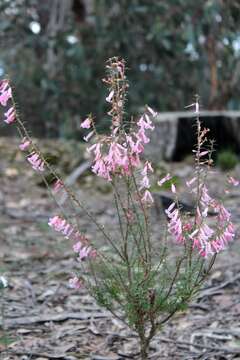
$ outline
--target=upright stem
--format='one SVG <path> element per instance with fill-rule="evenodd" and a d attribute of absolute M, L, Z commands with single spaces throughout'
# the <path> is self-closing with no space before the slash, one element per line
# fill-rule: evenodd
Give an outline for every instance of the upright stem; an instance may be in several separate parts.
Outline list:
<path fill-rule="evenodd" d="M 146 360 L 148 359 L 149 351 L 149 347 L 150 341 L 144 337 L 145 338 L 140 338 L 140 352 L 141 360 Z"/>

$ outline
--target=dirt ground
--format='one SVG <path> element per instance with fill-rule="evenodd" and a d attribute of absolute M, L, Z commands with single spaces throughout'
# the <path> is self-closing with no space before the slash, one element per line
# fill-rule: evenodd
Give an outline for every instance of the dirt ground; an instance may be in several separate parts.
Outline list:
<path fill-rule="evenodd" d="M 0 274 L 8 279 L 9 285 L 0 296 L 1 306 L 0 358 L 5 360 L 56 359 L 74 360 L 78 359 L 109 360 L 139 359 L 138 345 L 136 335 L 108 313 L 99 307 L 84 289 L 78 290 L 71 290 L 67 281 L 76 265 L 70 244 L 48 228 L 47 222 L 49 217 L 55 214 L 56 208 L 39 180 L 25 162 L 22 154 L 16 150 L 18 140 L 0 138 Z M 219 255 L 211 276 L 203 290 L 186 311 L 175 316 L 153 340 L 149 358 L 154 360 L 167 359 L 240 359 L 240 251 L 238 230 L 240 214 L 240 186 L 228 196 L 226 205 L 231 209 L 237 230 L 236 238 L 227 251 Z M 114 225 L 115 219 L 110 203 L 110 195 L 107 188 L 100 183 L 93 183 L 92 176 L 88 176 L 74 184 L 79 194 L 94 212 L 101 223 Z M 211 176 L 209 185 L 214 195 L 222 195 L 224 175 L 217 169 Z M 192 166 L 186 163 L 178 163 L 170 166 L 176 175 L 183 179 L 192 173 Z M 80 225 L 91 237 L 96 236 L 96 231 L 79 212 Z M 240 167 L 237 167 L 233 174 L 240 179 Z M 157 216 L 154 227 L 158 226 Z"/>

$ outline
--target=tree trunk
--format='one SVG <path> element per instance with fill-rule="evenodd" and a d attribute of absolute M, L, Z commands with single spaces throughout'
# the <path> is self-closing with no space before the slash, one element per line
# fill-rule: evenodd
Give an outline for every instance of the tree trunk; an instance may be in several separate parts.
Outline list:
<path fill-rule="evenodd" d="M 149 346 L 149 342 L 140 340 L 140 350 L 141 360 L 147 360 L 148 358 Z"/>

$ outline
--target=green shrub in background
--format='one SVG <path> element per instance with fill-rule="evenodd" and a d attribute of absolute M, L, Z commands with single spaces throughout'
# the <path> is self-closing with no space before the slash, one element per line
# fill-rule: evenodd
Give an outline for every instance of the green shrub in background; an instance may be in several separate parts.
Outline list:
<path fill-rule="evenodd" d="M 217 165 L 224 171 L 231 170 L 235 168 L 239 161 L 238 157 L 234 151 L 230 149 L 228 149 L 220 151 L 217 157 Z"/>

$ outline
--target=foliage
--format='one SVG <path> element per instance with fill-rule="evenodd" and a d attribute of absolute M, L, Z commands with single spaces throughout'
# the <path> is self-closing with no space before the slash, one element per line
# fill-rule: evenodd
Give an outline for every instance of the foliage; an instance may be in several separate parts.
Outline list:
<path fill-rule="evenodd" d="M 229 149 L 230 150 L 224 150 L 220 152 L 219 153 L 217 156 L 217 164 L 222 170 L 226 171 L 234 169 L 235 167 L 239 162 L 238 155 L 237 157 L 236 153 Z"/>
<path fill-rule="evenodd" d="M 103 76 L 102 65 L 107 58 L 116 54 L 127 59 L 130 71 L 129 82 L 133 85 L 126 108 L 136 115 L 143 103 L 150 103 L 159 111 L 183 109 L 185 105 L 191 102 L 192 94 L 199 93 L 204 106 L 209 109 L 230 108 L 238 108 L 240 54 L 239 50 L 240 28 L 240 6 L 237 0 L 226 1 L 210 0 L 176 0 L 172 1 L 122 0 L 117 2 L 113 0 L 70 0 L 66 2 L 59 0 L 13 0 L 1 2 L 0 7 L 1 50 L 0 71 L 7 72 L 14 81 L 18 100 L 24 116 L 30 122 L 34 134 L 51 136 L 80 137 L 79 122 L 79 113 L 87 115 L 94 107 L 98 129 L 105 128 L 109 123 L 105 113 L 105 93 L 102 89 L 100 80 Z"/>

